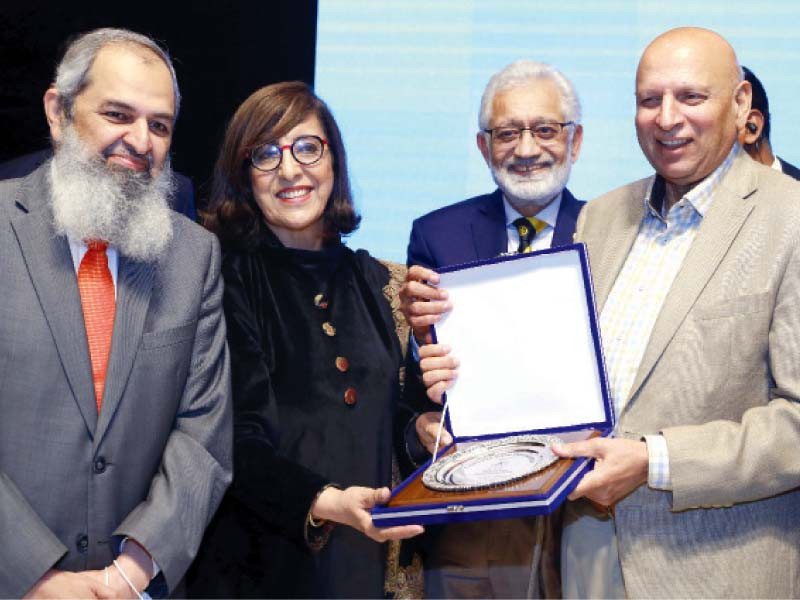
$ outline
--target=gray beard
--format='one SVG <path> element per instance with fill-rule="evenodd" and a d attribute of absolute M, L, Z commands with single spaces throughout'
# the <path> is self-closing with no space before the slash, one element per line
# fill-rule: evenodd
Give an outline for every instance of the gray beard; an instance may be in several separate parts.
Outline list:
<path fill-rule="evenodd" d="M 568 181 L 571 170 L 571 162 L 567 157 L 561 165 L 553 164 L 545 174 L 532 177 L 521 176 L 511 172 L 507 169 L 513 161 L 507 161 L 498 168 L 491 164 L 491 171 L 493 179 L 509 201 L 516 208 L 530 206 L 542 208 L 548 204 L 563 190 Z M 568 152 L 572 149 L 570 144 Z"/>
<path fill-rule="evenodd" d="M 137 261 L 154 262 L 163 257 L 172 237 L 171 211 L 168 200 L 175 188 L 175 179 L 168 160 L 155 179 L 148 173 L 107 166 L 104 159 L 87 150 L 72 126 L 64 128 L 64 135 L 54 154 L 49 173 L 55 232 L 77 240 L 103 240 L 116 248 L 121 255 Z"/>

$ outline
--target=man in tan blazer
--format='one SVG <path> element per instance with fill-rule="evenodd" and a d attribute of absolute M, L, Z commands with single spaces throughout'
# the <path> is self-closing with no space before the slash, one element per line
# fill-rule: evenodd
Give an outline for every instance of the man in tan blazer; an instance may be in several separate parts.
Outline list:
<path fill-rule="evenodd" d="M 749 158 L 735 141 L 750 109 L 750 84 L 743 80 L 733 49 L 723 38 L 707 30 L 682 27 L 659 36 L 646 48 L 638 67 L 636 85 L 636 128 L 640 146 L 657 173 L 589 202 L 579 218 L 576 237 L 588 246 L 610 383 L 617 411 L 617 437 L 555 447 L 559 455 L 596 457 L 595 469 L 584 477 L 572 496 L 611 507 L 603 516 L 584 500 L 569 503 L 562 554 L 565 597 L 797 597 L 800 593 L 800 246 L 800 185 Z M 439 385 L 446 386 L 450 376 L 445 368 Z"/>

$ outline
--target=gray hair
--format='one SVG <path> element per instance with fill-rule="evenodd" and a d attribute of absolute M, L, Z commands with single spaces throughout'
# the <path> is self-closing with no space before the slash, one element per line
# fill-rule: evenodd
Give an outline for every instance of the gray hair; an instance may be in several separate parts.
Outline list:
<path fill-rule="evenodd" d="M 561 100 L 561 107 L 565 121 L 579 123 L 581 118 L 581 105 L 574 86 L 560 71 L 548 64 L 529 60 L 517 60 L 492 76 L 485 89 L 481 100 L 479 116 L 479 128 L 484 131 L 489 125 L 494 97 L 499 91 L 521 86 L 539 80 L 549 80 L 555 85 L 559 92 Z"/>
<path fill-rule="evenodd" d="M 126 29 L 110 28 L 100 28 L 81 35 L 70 44 L 57 68 L 53 86 L 59 94 L 63 111 L 67 118 L 71 118 L 73 105 L 76 97 L 89 84 L 88 73 L 99 51 L 104 47 L 111 44 L 133 44 L 149 49 L 159 57 L 168 68 L 172 79 L 176 119 L 179 111 L 181 97 L 174 68 L 168 53 L 149 37 Z"/>

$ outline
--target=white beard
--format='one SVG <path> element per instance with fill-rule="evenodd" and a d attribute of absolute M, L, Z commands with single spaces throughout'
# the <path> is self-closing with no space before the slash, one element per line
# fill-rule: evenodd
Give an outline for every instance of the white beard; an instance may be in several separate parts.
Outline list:
<path fill-rule="evenodd" d="M 571 142 L 567 150 L 567 157 L 560 166 L 549 159 L 534 161 L 522 159 L 509 158 L 499 168 L 491 163 L 491 172 L 494 180 L 510 202 L 517 208 L 528 206 L 543 208 L 563 190 L 567 183 L 571 170 L 571 162 L 568 158 L 571 152 Z M 515 163 L 520 165 L 537 163 L 552 165 L 545 172 L 525 175 L 513 172 L 509 169 Z"/>
<path fill-rule="evenodd" d="M 175 179 L 168 160 L 156 178 L 152 178 L 149 173 L 107 166 L 103 158 L 88 151 L 71 124 L 64 129 L 61 142 L 55 151 L 50 170 L 52 205 L 56 232 L 77 240 L 104 240 L 117 249 L 122 256 L 142 262 L 155 262 L 164 255 L 173 233 L 168 199 L 175 189 Z"/>

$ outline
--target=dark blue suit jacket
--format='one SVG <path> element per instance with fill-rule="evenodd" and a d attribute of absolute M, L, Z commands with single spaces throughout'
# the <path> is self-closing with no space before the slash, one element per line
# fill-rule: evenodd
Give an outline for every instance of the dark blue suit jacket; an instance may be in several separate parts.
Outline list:
<path fill-rule="evenodd" d="M 498 188 L 493 193 L 474 197 L 436 210 L 413 221 L 407 256 L 408 265 L 420 265 L 430 268 L 434 268 L 495 257 L 508 250 L 508 239 L 502 193 Z M 572 244 L 578 215 L 585 202 L 577 200 L 568 190 L 564 188 L 561 203 L 554 230 L 552 246 Z"/>
<path fill-rule="evenodd" d="M 27 176 L 52 156 L 52 149 L 46 149 L 15 158 L 0 164 L 0 180 L 20 178 Z M 177 186 L 174 194 L 170 199 L 170 205 L 174 210 L 183 214 L 192 220 L 197 222 L 197 214 L 195 206 L 193 184 L 189 178 L 179 173 L 175 172 Z"/>

